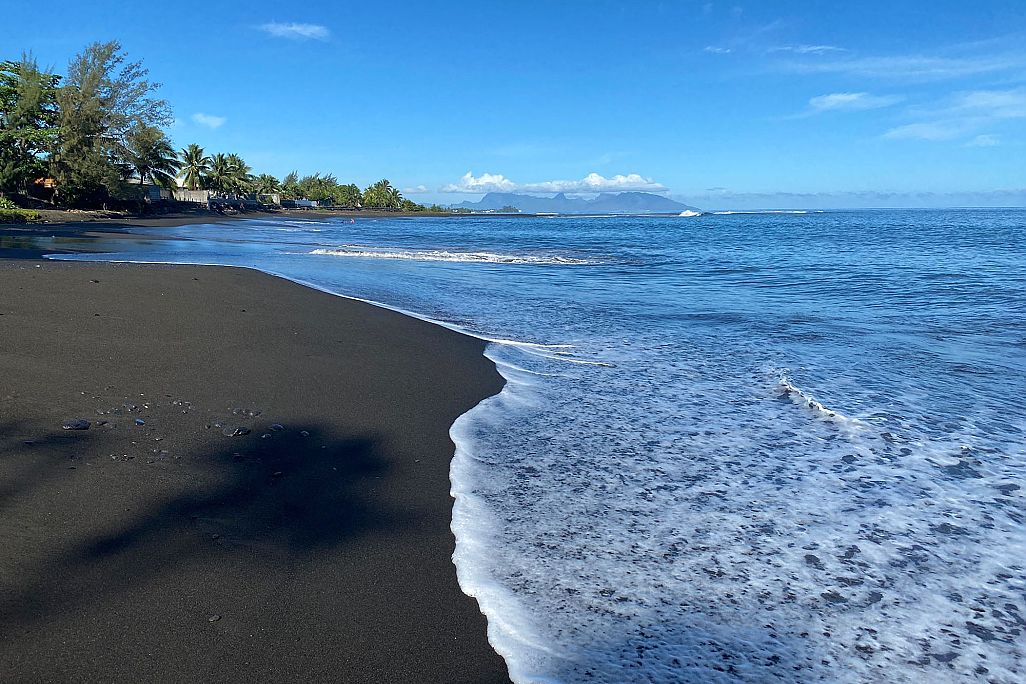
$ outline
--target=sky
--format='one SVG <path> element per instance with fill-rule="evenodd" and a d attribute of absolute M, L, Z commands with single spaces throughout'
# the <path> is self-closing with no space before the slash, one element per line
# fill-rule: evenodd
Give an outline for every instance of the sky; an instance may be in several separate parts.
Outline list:
<path fill-rule="evenodd" d="M 328 173 L 363 186 L 385 177 L 416 201 L 449 203 L 476 199 L 487 191 L 588 193 L 627 190 L 653 191 L 704 208 L 1026 205 L 1026 0 L 806 2 L 733 2 L 570 0 L 487 2 L 242 2 L 179 1 L 158 7 L 104 0 L 47 3 L 47 21 L 39 21 L 38 4 L 0 0 L 0 59 L 17 58 L 24 50 L 63 74 L 69 59 L 91 41 L 119 40 L 130 58 L 142 60 L 176 114 L 169 133 L 178 148 L 195 141 L 209 152 L 237 152 L 259 173 Z"/>

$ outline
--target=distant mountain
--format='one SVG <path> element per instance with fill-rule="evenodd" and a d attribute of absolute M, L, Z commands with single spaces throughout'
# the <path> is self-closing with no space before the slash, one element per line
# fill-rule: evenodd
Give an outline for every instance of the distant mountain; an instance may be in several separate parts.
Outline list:
<path fill-rule="evenodd" d="M 522 194 L 493 192 L 487 194 L 478 202 L 467 201 L 451 206 L 474 211 L 498 211 L 508 207 L 516 207 L 521 213 L 598 214 L 635 214 L 658 213 L 678 213 L 685 210 L 696 210 L 695 208 L 656 194 L 639 192 L 603 193 L 592 199 L 568 198 L 563 192 L 551 197 L 543 197 Z"/>

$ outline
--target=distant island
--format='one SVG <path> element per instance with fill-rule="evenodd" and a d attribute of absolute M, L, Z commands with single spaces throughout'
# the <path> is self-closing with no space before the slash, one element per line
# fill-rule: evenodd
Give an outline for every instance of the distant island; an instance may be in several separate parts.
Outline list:
<path fill-rule="evenodd" d="M 690 206 L 653 193 L 637 192 L 603 193 L 592 199 L 575 198 L 567 197 L 565 193 L 559 193 L 550 197 L 510 193 L 490 192 L 477 202 L 466 201 L 452 206 L 453 209 L 486 212 L 507 212 L 514 210 L 523 213 L 594 214 L 665 214 L 700 210 Z"/>

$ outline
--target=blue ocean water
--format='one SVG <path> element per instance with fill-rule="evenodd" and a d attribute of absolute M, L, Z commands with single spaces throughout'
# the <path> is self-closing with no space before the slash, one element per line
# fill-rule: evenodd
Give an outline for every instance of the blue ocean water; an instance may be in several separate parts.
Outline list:
<path fill-rule="evenodd" d="M 1026 679 L 1026 210 L 955 210 L 724 214 L 668 218 L 520 218 L 472 217 L 360 220 L 257 220 L 156 231 L 182 239 L 149 242 L 130 254 L 71 257 L 249 266 L 438 321 L 492 340 L 487 352 L 510 382 L 501 394 L 485 401 L 453 425 L 456 562 L 462 587 L 478 598 L 489 620 L 489 637 L 518 682 L 878 682 L 1018 682 Z"/>

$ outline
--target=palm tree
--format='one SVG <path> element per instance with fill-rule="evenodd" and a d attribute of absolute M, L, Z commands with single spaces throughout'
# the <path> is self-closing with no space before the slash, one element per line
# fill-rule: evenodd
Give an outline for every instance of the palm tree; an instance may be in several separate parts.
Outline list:
<path fill-rule="evenodd" d="M 368 187 L 364 194 L 364 202 L 367 207 L 384 208 L 392 206 L 393 201 L 393 197 L 392 193 L 394 189 L 387 179 L 383 179 Z"/>
<path fill-rule="evenodd" d="M 181 172 L 183 181 L 186 187 L 191 190 L 197 190 L 202 184 L 205 176 L 210 170 L 211 159 L 204 154 L 204 149 L 196 144 L 191 144 L 186 148 L 182 149 L 179 154 L 181 159 Z"/>
<path fill-rule="evenodd" d="M 401 208 L 403 200 L 403 197 L 400 191 L 396 188 L 390 188 L 387 195 L 390 207 L 397 209 Z"/>
<path fill-rule="evenodd" d="M 252 170 L 238 155 L 233 153 L 227 156 L 227 161 L 230 167 L 229 184 L 231 190 L 239 193 L 243 193 L 248 191 L 253 181 Z"/>
<path fill-rule="evenodd" d="M 157 185 L 167 188 L 173 187 L 180 168 L 178 158 L 170 142 L 159 128 L 139 124 L 128 133 L 125 146 L 126 160 L 139 176 L 140 186 L 149 178 Z"/>
<path fill-rule="evenodd" d="M 219 153 L 210 157 L 209 169 L 203 178 L 203 184 L 210 189 L 220 193 L 228 192 L 231 186 L 232 167 L 227 155 Z"/>
<path fill-rule="evenodd" d="M 281 187 L 278 180 L 274 176 L 267 174 L 262 174 L 254 179 L 253 184 L 254 191 L 261 194 L 272 194 L 280 191 Z"/>

